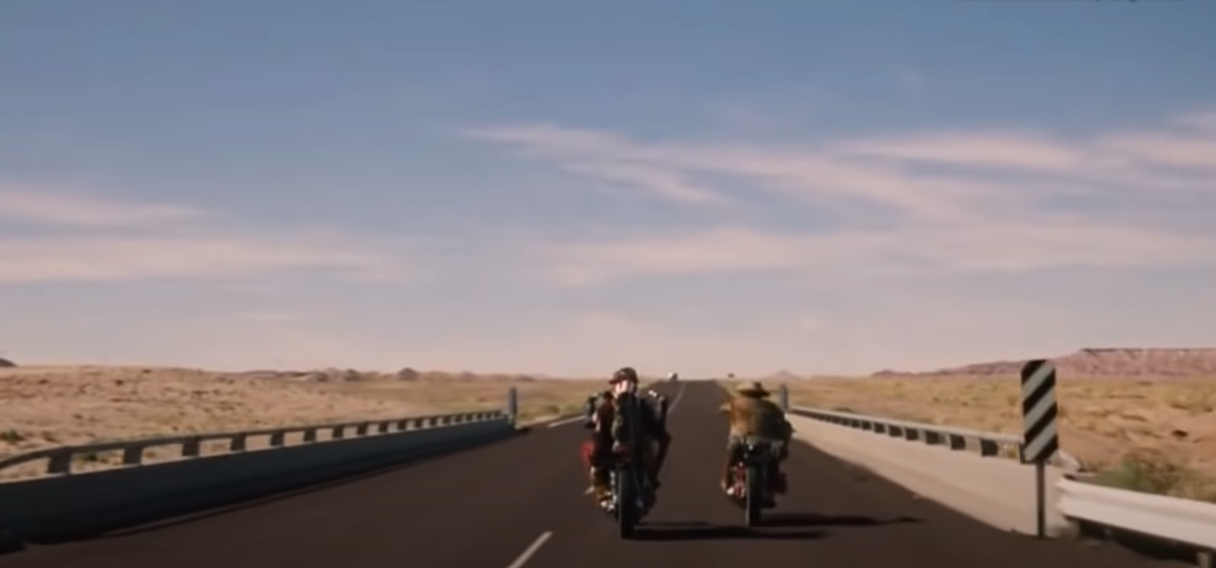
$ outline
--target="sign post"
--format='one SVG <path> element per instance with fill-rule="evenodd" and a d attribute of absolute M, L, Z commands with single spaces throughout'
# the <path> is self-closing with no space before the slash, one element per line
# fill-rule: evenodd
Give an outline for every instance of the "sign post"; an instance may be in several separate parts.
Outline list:
<path fill-rule="evenodd" d="M 518 399 L 517 390 L 515 387 L 511 387 L 508 392 L 507 409 L 507 413 L 509 416 L 512 424 L 517 424 L 518 414 Z"/>
<path fill-rule="evenodd" d="M 1033 463 L 1035 467 L 1036 487 L 1037 536 L 1044 539 L 1047 535 L 1046 518 L 1047 509 L 1046 496 L 1046 464 L 1059 449 L 1057 421 L 1058 417 L 1058 408 L 1055 395 L 1056 379 L 1056 369 L 1052 361 L 1037 359 L 1026 362 L 1021 371 L 1021 400 L 1024 435 L 1021 458 L 1023 463 Z"/>

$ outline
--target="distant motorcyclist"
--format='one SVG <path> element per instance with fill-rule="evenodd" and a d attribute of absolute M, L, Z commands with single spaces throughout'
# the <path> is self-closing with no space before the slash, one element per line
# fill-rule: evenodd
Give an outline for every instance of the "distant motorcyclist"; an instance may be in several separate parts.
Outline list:
<path fill-rule="evenodd" d="M 672 372 L 668 375 L 667 379 L 672 382 L 678 381 L 678 373 L 676 372 Z"/>
<path fill-rule="evenodd" d="M 722 470 L 721 485 L 724 491 L 731 495 L 733 488 L 731 467 L 739 452 L 749 439 L 768 443 L 773 452 L 772 471 L 769 478 L 773 483 L 770 488 L 775 495 L 785 491 L 784 475 L 780 470 L 780 465 L 788 456 L 788 447 L 792 434 L 792 427 L 779 406 L 767 399 L 770 394 L 759 381 L 753 381 L 738 386 L 734 397 L 722 405 L 719 410 L 727 415 L 730 423 L 725 462 Z"/>
<path fill-rule="evenodd" d="M 638 393 L 638 375 L 632 367 L 622 367 L 613 374 L 609 389 L 598 396 L 587 425 L 593 432 L 590 440 L 584 442 L 582 455 L 584 464 L 589 470 L 593 493 L 598 501 L 610 496 L 608 473 L 612 465 L 613 451 L 623 446 L 629 448 L 639 460 L 652 488 L 660 487 L 659 476 L 670 442 L 670 436 L 666 429 L 665 416 L 666 400 L 652 391 L 642 394 Z"/>

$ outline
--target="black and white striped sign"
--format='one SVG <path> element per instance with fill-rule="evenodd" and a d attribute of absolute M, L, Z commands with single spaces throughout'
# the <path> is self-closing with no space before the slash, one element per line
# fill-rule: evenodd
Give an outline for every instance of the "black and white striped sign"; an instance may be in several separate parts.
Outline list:
<path fill-rule="evenodd" d="M 1038 359 L 1027 362 L 1021 371 L 1022 407 L 1024 431 L 1023 461 L 1027 463 L 1046 463 L 1059 449 L 1057 423 L 1058 409 L 1055 395 L 1056 371 L 1054 364 L 1047 360 Z"/>

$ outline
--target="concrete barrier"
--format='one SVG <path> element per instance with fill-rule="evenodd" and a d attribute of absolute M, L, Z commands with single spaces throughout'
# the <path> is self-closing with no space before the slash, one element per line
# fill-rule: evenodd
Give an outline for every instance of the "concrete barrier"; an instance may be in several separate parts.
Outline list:
<path fill-rule="evenodd" d="M 37 542 L 81 538 L 117 528 L 184 514 L 298 488 L 422 457 L 472 447 L 516 435 L 511 416 L 500 413 L 485 413 L 476 420 L 453 421 L 446 425 L 315 442 L 299 445 L 198 457 L 189 457 L 176 461 L 133 465 L 91 472 L 69 473 L 0 484 L 0 534 L 7 532 L 27 541 Z"/>
<path fill-rule="evenodd" d="M 1034 469 L 1013 460 L 987 457 L 982 453 L 952 451 L 950 444 L 911 443 L 904 437 L 877 434 L 873 431 L 853 428 L 799 415 L 795 412 L 786 415 L 795 428 L 795 437 L 833 456 L 871 471 L 908 489 L 919 496 L 935 501 L 994 527 L 1026 534 L 1036 534 L 1036 507 Z M 1057 535 L 1070 531 L 1069 524 L 1053 506 L 1048 509 L 1048 534 Z M 1058 467 L 1047 467 L 1047 503 L 1057 502 L 1057 483 L 1064 475 Z"/>

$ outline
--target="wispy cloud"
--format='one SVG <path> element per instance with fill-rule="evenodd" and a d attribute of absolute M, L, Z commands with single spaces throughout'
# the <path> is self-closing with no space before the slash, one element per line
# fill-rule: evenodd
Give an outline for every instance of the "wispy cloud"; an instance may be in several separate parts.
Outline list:
<path fill-rule="evenodd" d="M 681 203 L 703 205 L 721 205 L 729 201 L 714 190 L 694 184 L 688 180 L 687 176 L 677 171 L 643 164 L 604 161 L 600 162 L 589 161 L 564 163 L 559 166 L 564 171 L 600 180 L 615 185 L 649 192 L 662 198 Z"/>
<path fill-rule="evenodd" d="M 1203 112 L 1198 112 L 1186 114 L 1175 119 L 1172 124 L 1188 128 L 1202 130 L 1216 130 L 1216 109 Z"/>
<path fill-rule="evenodd" d="M 75 281 L 109 281 L 157 278 L 225 278 L 242 277 L 259 272 L 297 268 L 321 268 L 357 270 L 374 267 L 384 260 L 373 255 L 334 245 L 328 247 L 280 242 L 261 242 L 219 237 L 121 237 L 109 238 L 85 237 L 81 238 L 56 238 L 0 239 L 0 282 Z"/>
<path fill-rule="evenodd" d="M 232 322 L 258 324 L 290 324 L 312 322 L 316 319 L 308 314 L 291 311 L 261 310 L 247 311 L 230 314 L 225 319 Z"/>
<path fill-rule="evenodd" d="M 516 145 L 524 150 L 524 155 L 530 158 L 554 162 L 560 170 L 599 182 L 605 182 L 647 192 L 661 199 L 695 205 L 723 205 L 729 201 L 718 191 L 691 182 L 687 173 L 658 162 L 638 159 L 633 153 L 637 148 L 632 141 L 608 133 L 564 128 L 552 125 L 536 125 L 517 128 L 470 129 L 464 133 L 471 137 Z"/>
<path fill-rule="evenodd" d="M 959 132 L 870 139 L 844 143 L 840 149 L 847 155 L 875 158 L 918 164 L 944 165 L 983 171 L 1057 176 L 1062 180 L 1085 181 L 1123 185 L 1135 185 L 1146 191 L 1177 189 L 1204 191 L 1216 189 L 1216 137 L 1213 133 L 1166 131 L 1112 133 L 1081 142 L 1070 142 L 1046 135 L 1027 132 Z"/>
<path fill-rule="evenodd" d="M 569 163 L 625 164 L 672 177 L 699 175 L 734 180 L 734 187 L 840 213 L 841 229 L 774 233 L 729 222 L 716 227 L 640 234 L 622 234 L 596 241 L 540 247 L 556 263 L 552 273 L 559 285 L 576 286 L 627 274 L 699 273 L 809 268 L 873 274 L 926 271 L 1023 271 L 1066 266 L 1127 266 L 1216 262 L 1216 230 L 1189 231 L 1168 222 L 1195 212 L 1195 206 L 1216 206 L 1216 130 L 1164 128 L 1149 131 L 1113 132 L 1078 140 L 1029 131 L 940 132 L 830 141 L 816 146 L 781 146 L 640 142 L 615 133 L 541 125 L 478 130 L 471 135 L 519 147 L 570 172 Z M 886 227 L 874 228 L 872 213 L 858 215 L 850 206 L 858 201 L 895 214 Z M 1064 209 L 1052 203 L 1064 196 L 1080 200 L 1081 206 Z M 1145 207 L 1143 198 L 1163 195 L 1179 198 Z"/>
<path fill-rule="evenodd" d="M 149 204 L 107 200 L 96 194 L 9 192 L 0 193 L 0 217 L 19 218 L 77 231 L 70 234 L 31 234 L 0 231 L 0 284 L 57 281 L 112 281 L 163 278 L 238 278 L 269 271 L 312 268 L 333 270 L 352 278 L 379 278 L 400 272 L 402 260 L 383 248 L 377 249 L 335 232 L 288 228 L 249 230 L 218 222 L 220 216 L 173 204 Z M 192 225 L 189 231 L 158 222 L 178 219 L 208 220 L 212 223 Z M 79 229 L 99 231 L 117 228 L 142 229 L 139 234 L 116 235 L 112 233 L 80 234 Z"/>
<path fill-rule="evenodd" d="M 208 212 L 198 208 L 162 203 L 139 203 L 109 199 L 91 193 L 68 193 L 52 190 L 26 189 L 14 189 L 0 185 L 0 218 L 42 224 L 84 227 L 134 227 L 170 221 L 196 220 L 207 216 Z"/>
<path fill-rule="evenodd" d="M 957 183 L 934 176 L 909 177 L 905 172 L 889 165 L 857 162 L 830 150 L 793 147 L 770 148 L 747 145 L 698 145 L 671 143 L 642 143 L 611 133 L 546 125 L 474 130 L 473 136 L 523 148 L 528 155 L 549 160 L 559 167 L 572 162 L 641 166 L 673 176 L 697 174 L 744 180 L 756 188 L 822 205 L 860 198 L 885 206 L 894 207 L 928 217 L 964 215 L 953 201 L 961 197 Z M 965 189 L 974 191 L 985 188 L 970 183 Z"/>
<path fill-rule="evenodd" d="M 837 277 L 910 275 L 949 272 L 1020 272 L 1072 266 L 1125 267 L 1216 262 L 1216 236 L 1192 237 L 1110 225 L 1060 221 L 1014 224 L 980 224 L 964 227 L 842 232 L 817 235 L 773 233 L 736 227 L 725 227 L 668 234 L 629 237 L 548 247 L 544 249 L 555 262 L 550 274 L 558 286 L 575 287 L 637 275 L 717 274 L 746 271 L 807 271 L 826 281 Z"/>

